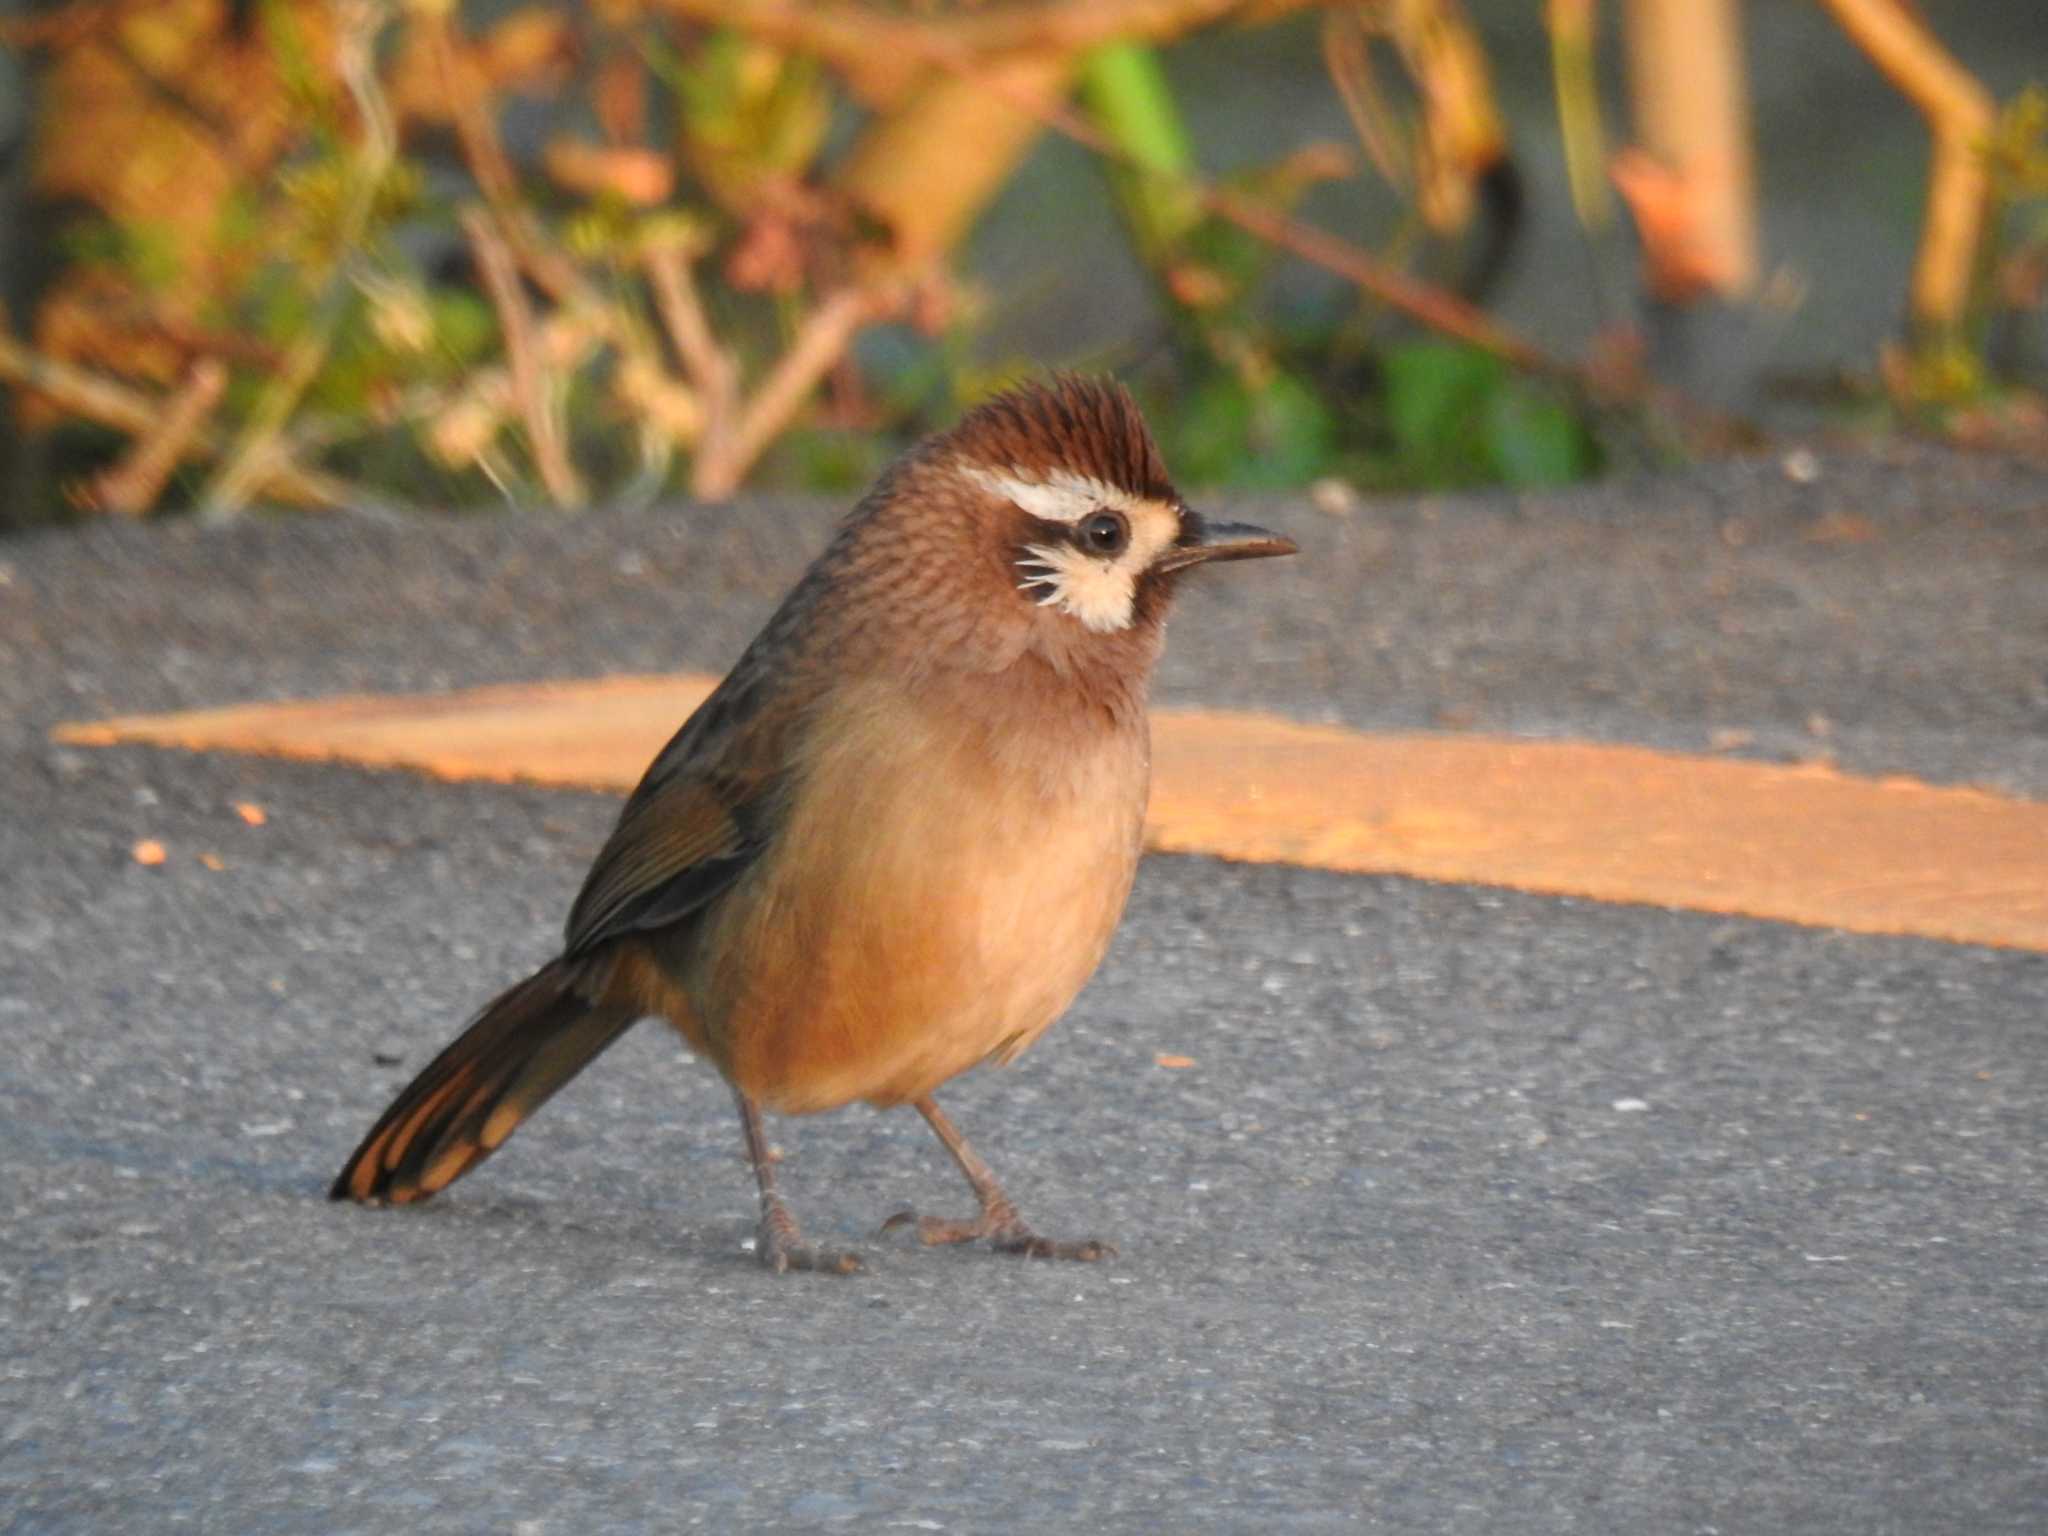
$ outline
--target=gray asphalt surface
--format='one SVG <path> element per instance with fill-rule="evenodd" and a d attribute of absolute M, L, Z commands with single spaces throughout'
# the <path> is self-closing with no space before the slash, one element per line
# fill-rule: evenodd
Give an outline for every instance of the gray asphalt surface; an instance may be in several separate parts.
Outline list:
<path fill-rule="evenodd" d="M 1112 959 L 1066 1021 L 1016 1069 L 964 1078 L 945 1101 L 1044 1230 L 1114 1239 L 1122 1257 L 1101 1267 L 1039 1265 L 871 1238 L 894 1208 L 964 1209 L 964 1193 L 915 1116 L 858 1111 L 775 1125 L 790 1193 L 815 1236 L 865 1247 L 872 1269 L 854 1280 L 765 1276 L 744 1252 L 754 1205 L 724 1089 L 653 1026 L 634 1032 L 478 1173 L 426 1208 L 378 1213 L 328 1204 L 324 1186 L 379 1107 L 485 996 L 541 959 L 616 807 L 601 797 L 150 750 L 62 750 L 45 733 L 62 718 L 312 693 L 724 664 L 812 550 L 831 509 L 752 504 L 712 513 L 95 530 L 0 548 L 0 1525 L 9 1531 L 661 1531 L 681 1529 L 1224 1531 L 2037 1532 L 2048 1527 L 2048 1232 L 2043 1103 L 2048 957 L 1186 857 L 1148 861 Z M 1475 728 L 1704 748 L 1716 732 L 1749 732 L 1748 751 L 2048 795 L 2048 475 L 1910 448 L 1879 459 L 1824 455 L 1811 485 L 1761 459 L 1553 497 L 1395 501 L 1337 520 L 1290 502 L 1238 508 L 1296 532 L 1310 558 L 1215 574 L 1178 614 L 1162 695 L 1377 726 Z M 131 861 L 139 837 L 165 843 L 162 868 Z"/>

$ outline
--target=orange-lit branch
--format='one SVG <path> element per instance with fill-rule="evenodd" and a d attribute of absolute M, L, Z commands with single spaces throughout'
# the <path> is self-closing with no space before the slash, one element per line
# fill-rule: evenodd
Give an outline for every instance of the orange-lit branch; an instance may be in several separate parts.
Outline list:
<path fill-rule="evenodd" d="M 1925 116 L 1934 143 L 1925 220 L 1911 282 L 1910 315 L 1923 335 L 1947 332 L 1961 321 L 1968 301 L 1987 204 L 1989 176 L 1986 154 L 1996 119 L 1995 103 L 1987 89 L 1952 57 L 1910 6 L 1895 0 L 1821 0 L 1840 26 Z"/>

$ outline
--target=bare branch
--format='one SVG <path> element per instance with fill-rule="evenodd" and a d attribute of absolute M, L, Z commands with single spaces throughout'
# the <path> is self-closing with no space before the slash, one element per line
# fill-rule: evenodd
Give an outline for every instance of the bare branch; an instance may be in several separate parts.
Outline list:
<path fill-rule="evenodd" d="M 490 214 L 474 206 L 462 211 L 461 222 L 476 256 L 480 274 L 500 320 L 513 394 L 524 417 L 536 467 L 549 495 L 558 506 L 579 506 L 586 497 L 567 452 L 561 420 L 550 390 L 544 363 L 535 344 L 533 319 L 509 248 L 493 227 Z"/>
<path fill-rule="evenodd" d="M 1821 0 L 1844 31 L 1926 118 L 1933 143 L 1925 221 L 1911 281 L 1911 314 L 1918 328 L 1936 333 L 1951 331 L 1963 319 L 1976 262 L 1989 191 L 1989 166 L 1984 152 L 1995 126 L 1996 108 L 1989 91 L 1942 46 L 1913 7 L 1895 0 Z"/>
<path fill-rule="evenodd" d="M 1572 370 L 1450 291 L 1413 277 L 1341 237 L 1263 207 L 1215 185 L 1190 177 L 1185 179 L 1190 195 L 1211 213 L 1276 246 L 1344 278 L 1426 326 L 1485 349 L 1520 367 L 1564 375 Z M 1020 109 L 1038 113 L 1047 124 L 1070 139 L 1117 163 L 1135 166 L 1136 162 L 1068 107 L 1021 102 Z"/>
<path fill-rule="evenodd" d="M 1220 188 L 1197 188 L 1198 198 L 1209 211 L 1274 245 L 1342 277 L 1428 327 L 1484 349 L 1521 368 L 1552 373 L 1568 373 L 1568 367 L 1450 291 L 1411 277 L 1340 237 L 1249 202 Z"/>
<path fill-rule="evenodd" d="M 572 260 L 552 246 L 521 199 L 517 177 L 504 150 L 492 112 L 489 89 L 465 55 L 452 8 L 415 7 L 413 25 L 425 27 L 440 68 L 457 137 L 465 161 L 497 219 L 499 227 L 527 274 L 559 304 L 587 300 L 586 282 Z"/>
<path fill-rule="evenodd" d="M 819 55 L 840 66 L 858 70 L 914 58 L 936 63 L 941 52 L 957 60 L 1018 51 L 1079 52 L 1110 41 L 1164 41 L 1231 15 L 1256 12 L 1263 21 L 1314 0 L 1270 0 L 1259 6 L 1241 0 L 1061 0 L 913 18 L 849 0 L 816 0 L 800 4 L 782 0 L 659 0 L 666 10 L 698 21 L 734 27 L 772 42 Z"/>
<path fill-rule="evenodd" d="M 704 423 L 699 451 L 714 454 L 723 453 L 733 427 L 740 372 L 735 358 L 718 344 L 692 275 L 688 255 L 679 243 L 670 242 L 649 246 L 642 258 L 661 318 L 691 383 L 695 385 L 703 401 Z"/>
<path fill-rule="evenodd" d="M 158 427 L 166 411 L 162 401 L 123 383 L 34 352 L 0 328 L 0 380 L 41 396 L 68 412 L 137 437 L 145 437 Z M 363 501 L 357 490 L 342 479 L 297 465 L 287 450 L 264 464 L 257 489 L 291 504 L 324 509 L 340 508 Z M 187 450 L 191 457 L 217 458 L 223 450 L 222 437 L 202 427 L 194 433 Z"/>
<path fill-rule="evenodd" d="M 170 475 L 188 454 L 225 390 L 229 372 L 218 359 L 202 358 L 192 364 L 184 383 L 172 397 L 153 428 L 136 439 L 122 461 L 95 476 L 85 491 L 87 501 L 101 509 L 128 517 L 143 517 L 156 504 Z"/>
<path fill-rule="evenodd" d="M 1117 164 L 1145 170 L 1067 104 L 1012 85 L 976 57 L 975 48 L 1035 45 L 1085 47 L 1112 33 L 1095 29 L 1135 29 L 1141 36 L 1166 37 L 1240 8 L 1211 0 L 1070 0 L 1024 9 L 956 16 L 943 23 L 894 21 L 845 2 L 797 8 L 773 2 L 734 7 L 728 0 L 663 0 L 670 8 L 693 15 L 716 10 L 734 25 L 827 51 L 826 42 L 851 48 L 829 29 L 861 19 L 867 41 L 856 46 L 876 48 L 885 34 L 890 48 L 912 50 L 935 66 L 968 79 L 1023 114 Z M 1183 180 L 1189 194 L 1213 215 L 1348 280 L 1423 325 L 1488 350 L 1519 367 L 1563 375 L 1573 371 L 1450 291 L 1415 278 L 1350 242 L 1193 177 Z M 825 30 L 807 36 L 811 25 Z"/>
<path fill-rule="evenodd" d="M 728 442 L 716 453 L 709 452 L 709 440 L 692 463 L 692 494 L 706 500 L 721 500 L 733 494 L 759 455 L 788 424 L 825 375 L 843 355 L 864 326 L 894 308 L 899 298 L 893 286 L 887 289 L 849 286 L 832 294 L 807 316 L 790 346 L 755 391 Z"/>
<path fill-rule="evenodd" d="M 215 518 L 232 514 L 246 505 L 282 451 L 282 439 L 291 417 L 327 359 L 345 309 L 344 273 L 368 226 L 378 191 L 396 154 L 396 129 L 375 71 L 374 44 L 388 17 L 388 0 L 347 0 L 336 7 L 336 68 L 356 104 L 363 123 L 363 138 L 349 165 L 349 190 L 331 256 L 317 282 L 322 301 L 316 319 L 289 347 L 282 367 L 272 376 L 202 499 L 202 516 Z"/>

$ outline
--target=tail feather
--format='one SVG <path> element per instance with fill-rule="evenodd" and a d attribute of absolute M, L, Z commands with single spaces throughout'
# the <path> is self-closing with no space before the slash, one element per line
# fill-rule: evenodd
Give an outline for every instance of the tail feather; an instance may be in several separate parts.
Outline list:
<path fill-rule="evenodd" d="M 633 1011 L 591 1002 L 577 990 L 574 968 L 557 961 L 500 995 L 396 1097 L 358 1147 L 329 1190 L 332 1198 L 401 1204 L 431 1196 L 488 1157 L 520 1124 L 622 1034 L 638 1017 Z"/>

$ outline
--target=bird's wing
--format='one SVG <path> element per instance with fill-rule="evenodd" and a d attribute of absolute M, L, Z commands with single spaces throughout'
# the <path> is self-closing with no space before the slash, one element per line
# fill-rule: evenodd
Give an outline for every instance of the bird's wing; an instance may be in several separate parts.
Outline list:
<path fill-rule="evenodd" d="M 759 669 L 746 666 L 744 662 L 685 723 L 648 769 L 588 874 L 567 924 L 567 955 L 576 956 L 609 939 L 670 925 L 705 907 L 731 885 L 768 842 L 780 817 L 787 744 L 796 725 L 796 713 L 764 687 Z"/>
<path fill-rule="evenodd" d="M 612 938 L 671 925 L 700 910 L 726 890 L 770 842 L 785 813 L 795 749 L 820 690 L 818 622 L 838 567 L 847 560 L 863 509 L 881 493 L 879 488 L 849 518 L 710 696 L 691 715 L 650 765 L 586 878 L 567 923 L 567 954 L 572 958 Z"/>

